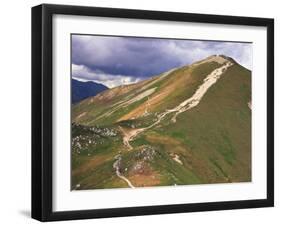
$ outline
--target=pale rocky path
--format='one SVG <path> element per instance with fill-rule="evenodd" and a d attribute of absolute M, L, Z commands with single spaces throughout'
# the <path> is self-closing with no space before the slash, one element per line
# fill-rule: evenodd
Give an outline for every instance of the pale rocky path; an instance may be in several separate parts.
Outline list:
<path fill-rule="evenodd" d="M 120 125 L 119 128 L 123 135 L 123 144 L 129 149 L 127 150 L 131 150 L 134 148 L 130 145 L 130 141 L 141 132 L 145 130 L 145 128 L 133 129 L 128 130 L 130 131 L 125 131 Z"/>
<path fill-rule="evenodd" d="M 197 106 L 200 102 L 204 95 L 206 94 L 210 87 L 211 87 L 219 80 L 221 76 L 229 67 L 233 65 L 233 63 L 229 61 L 227 61 L 224 65 L 218 68 L 213 71 L 208 75 L 206 77 L 203 82 L 198 88 L 192 96 L 184 101 L 174 108 L 172 109 L 168 109 L 162 113 L 157 116 L 157 120 L 153 123 L 147 127 L 141 128 L 131 129 L 127 132 L 120 127 L 120 129 L 123 134 L 123 141 L 124 145 L 129 149 L 127 150 L 131 150 L 134 148 L 130 145 L 130 141 L 131 141 L 139 134 L 155 126 L 161 122 L 165 117 L 167 115 L 174 112 L 174 116 L 171 118 L 172 122 L 176 122 L 176 119 L 178 115 Z"/>
<path fill-rule="evenodd" d="M 116 158 L 116 160 L 113 165 L 113 167 L 115 170 L 116 174 L 118 177 L 126 182 L 130 188 L 135 188 L 132 183 L 131 183 L 129 179 L 128 179 L 120 173 L 120 169 L 121 161 L 122 157 L 121 159 L 121 155 L 118 155 L 114 158 Z"/>
<path fill-rule="evenodd" d="M 141 128 L 130 129 L 126 130 L 119 126 L 119 128 L 123 135 L 123 144 L 129 151 L 133 149 L 132 145 L 130 143 L 136 136 L 145 131 L 155 126 L 161 122 L 168 114 L 174 113 L 172 118 L 172 122 L 176 122 L 176 119 L 178 115 L 195 107 L 199 104 L 203 97 L 212 86 L 219 80 L 221 76 L 229 67 L 234 64 L 228 60 L 224 65 L 218 68 L 213 71 L 204 79 L 202 84 L 200 85 L 192 96 L 181 103 L 173 109 L 168 109 L 163 112 L 157 116 L 157 120 L 153 123 L 147 127 Z M 127 178 L 120 173 L 121 155 L 116 156 L 117 160 L 114 162 L 113 167 L 116 171 L 116 175 L 127 183 L 130 188 L 135 188 L 128 178 Z M 175 155 L 172 159 L 180 164 L 182 164 L 181 160 L 180 160 L 178 155 Z M 250 105 L 249 106 L 250 109 Z"/>
<path fill-rule="evenodd" d="M 198 105 L 205 94 L 206 94 L 210 87 L 211 87 L 219 80 L 221 76 L 229 67 L 233 65 L 234 64 L 228 61 L 226 64 L 221 67 L 216 69 L 209 74 L 204 80 L 202 84 L 201 84 L 193 95 L 193 96 L 189 98 L 183 102 L 175 108 L 170 111 L 175 112 L 176 112 L 172 119 L 173 122 L 176 122 L 176 117 L 180 114 Z"/>

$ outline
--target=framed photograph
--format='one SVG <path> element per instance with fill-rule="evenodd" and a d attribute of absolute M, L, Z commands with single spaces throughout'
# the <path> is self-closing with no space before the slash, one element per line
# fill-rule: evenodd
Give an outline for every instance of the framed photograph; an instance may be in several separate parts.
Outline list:
<path fill-rule="evenodd" d="M 264 207 L 274 206 L 274 19 L 152 11 L 43 4 L 32 8 L 32 217 L 41 221 L 47 221 L 157 214 Z"/>

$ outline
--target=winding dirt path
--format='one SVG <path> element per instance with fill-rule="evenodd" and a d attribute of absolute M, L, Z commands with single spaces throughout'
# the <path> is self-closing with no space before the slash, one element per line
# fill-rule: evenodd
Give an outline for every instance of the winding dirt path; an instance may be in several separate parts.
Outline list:
<path fill-rule="evenodd" d="M 176 117 L 180 114 L 198 105 L 203 97 L 211 86 L 213 86 L 221 76 L 227 69 L 229 67 L 233 65 L 234 64 L 228 61 L 227 63 L 219 68 L 218 68 L 213 71 L 205 78 L 203 82 L 198 88 L 193 95 L 193 96 L 184 101 L 172 110 L 172 112 L 176 112 L 172 119 L 173 122 L 176 122 Z"/>
<path fill-rule="evenodd" d="M 135 188 L 132 183 L 131 183 L 129 179 L 128 179 L 120 173 L 120 169 L 121 161 L 122 159 L 120 155 L 117 155 L 116 158 L 117 160 L 114 162 L 113 167 L 115 170 L 116 174 L 118 177 L 126 182 L 130 188 Z"/>
<path fill-rule="evenodd" d="M 123 144 L 128 148 L 126 149 L 131 150 L 134 148 L 130 145 L 130 141 L 134 139 L 133 138 L 139 134 L 139 133 L 143 132 L 146 128 L 142 128 L 132 129 L 127 130 L 123 129 L 120 125 L 119 128 L 123 135 Z"/>
<path fill-rule="evenodd" d="M 126 131 L 120 126 L 119 127 L 121 131 L 123 134 L 123 141 L 124 145 L 129 149 L 127 150 L 131 150 L 134 148 L 130 145 L 130 141 L 131 141 L 139 134 L 155 126 L 160 123 L 165 116 L 171 113 L 175 113 L 171 120 L 176 123 L 176 119 L 178 115 L 198 105 L 203 97 L 211 86 L 213 86 L 221 76 L 229 67 L 233 65 L 233 63 L 229 61 L 227 63 L 211 72 L 209 75 L 207 75 L 203 82 L 198 88 L 192 96 L 184 101 L 174 108 L 172 109 L 168 109 L 157 116 L 157 120 L 149 126 L 147 127 L 142 128 L 130 129 Z"/>
<path fill-rule="evenodd" d="M 157 116 L 157 120 L 149 126 L 142 128 L 135 128 L 125 129 L 119 126 L 119 130 L 123 133 L 123 144 L 129 151 L 133 149 L 132 145 L 130 143 L 137 135 L 155 126 L 161 122 L 165 117 L 167 115 L 171 113 L 175 113 L 174 114 L 171 120 L 172 122 L 176 122 L 176 117 L 180 114 L 198 105 L 203 97 L 211 86 L 214 85 L 221 76 L 229 67 L 234 64 L 229 61 L 222 66 L 218 68 L 213 71 L 208 75 L 206 77 L 201 85 L 200 85 L 192 96 L 181 103 L 173 109 L 168 109 L 163 112 Z M 116 161 L 114 162 L 113 167 L 118 177 L 126 182 L 130 188 L 135 188 L 133 184 L 131 183 L 129 179 L 122 175 L 120 171 L 121 163 L 122 158 L 120 154 L 115 157 Z M 178 155 L 173 156 L 173 160 L 181 164 L 182 163 Z M 251 108 L 250 104 L 248 103 L 249 108 Z"/>

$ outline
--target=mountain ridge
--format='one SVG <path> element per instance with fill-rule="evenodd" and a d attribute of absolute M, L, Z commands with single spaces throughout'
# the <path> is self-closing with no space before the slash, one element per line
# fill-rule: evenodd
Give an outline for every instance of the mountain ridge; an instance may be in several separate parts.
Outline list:
<path fill-rule="evenodd" d="M 208 57 L 207 57 L 202 60 L 196 61 L 194 63 L 185 65 L 180 67 L 174 68 L 171 69 L 158 75 L 155 75 L 147 79 L 136 83 L 124 85 L 120 85 L 109 89 L 109 88 L 102 91 L 97 94 L 98 95 L 89 96 L 86 98 L 84 99 L 91 98 L 93 102 L 93 96 L 95 96 L 98 98 L 102 98 L 106 91 L 107 92 L 113 92 L 114 94 L 114 95 L 119 93 L 118 89 L 123 88 L 121 89 L 126 89 L 130 90 L 134 88 L 136 88 L 143 83 L 145 83 L 151 80 L 153 80 L 164 75 L 166 76 L 167 75 L 171 72 L 177 69 L 182 68 L 188 67 L 194 65 L 211 60 L 212 61 L 219 61 L 215 58 L 222 58 L 231 62 L 235 64 L 238 64 L 234 59 L 228 56 L 224 55 L 212 55 Z M 250 70 L 244 67 L 245 69 L 250 71 Z M 242 68 L 243 66 L 239 64 Z"/>
<path fill-rule="evenodd" d="M 86 181 L 81 180 L 81 174 L 77 173 L 74 177 L 72 188 L 79 184 L 79 189 L 84 189 L 116 187 L 126 187 L 130 184 L 136 187 L 161 185 L 239 182 L 251 180 L 251 110 L 249 106 L 251 99 L 251 72 L 240 65 L 230 57 L 219 55 L 213 55 L 195 63 L 177 68 L 132 85 L 116 87 L 102 92 L 94 97 L 91 97 L 72 107 L 73 136 L 72 143 L 74 165 L 73 169 L 76 173 L 96 158 L 106 158 L 100 167 L 95 164 L 91 166 L 105 177 L 112 178 L 102 182 L 96 176 L 91 174 Z M 99 140 L 94 139 L 97 144 L 84 147 L 77 144 L 77 136 L 86 133 L 89 137 L 94 136 L 92 130 L 97 131 L 105 130 L 113 136 L 102 135 L 103 143 Z M 84 160 L 85 156 L 90 155 L 88 160 Z M 111 173 L 113 168 L 116 173 Z M 141 167 L 140 171 L 135 169 Z"/>
<path fill-rule="evenodd" d="M 211 72 L 212 69 L 214 69 L 220 65 L 222 65 L 228 61 L 232 62 L 235 66 L 239 64 L 231 58 L 223 55 L 213 55 L 200 61 L 198 61 L 190 65 L 186 65 L 182 67 L 173 69 L 156 76 L 154 76 L 146 80 L 141 81 L 137 83 L 115 87 L 111 89 L 106 90 L 100 93 L 93 97 L 90 97 L 85 101 L 90 103 L 105 104 L 102 102 L 111 102 L 113 98 L 118 99 L 118 97 L 123 100 L 127 98 L 132 97 L 140 92 L 140 95 L 135 97 L 136 101 L 142 98 L 142 100 L 148 96 L 153 96 L 151 97 L 149 103 L 155 107 L 165 98 L 169 95 L 173 95 L 173 90 L 175 86 L 174 81 L 170 81 L 174 79 L 172 76 L 175 75 L 177 80 L 183 84 L 177 84 L 177 89 L 185 90 L 187 88 L 182 86 L 190 80 L 195 80 L 198 78 L 191 78 L 189 71 L 196 70 L 197 67 L 203 64 L 208 64 L 207 68 L 205 68 L 206 72 Z M 169 80 L 170 84 L 166 84 L 164 89 L 158 96 L 152 95 L 157 90 L 147 89 L 152 86 L 164 80 Z M 138 112 L 145 111 L 146 106 L 142 105 L 135 110 L 135 113 L 131 113 L 131 116 L 134 117 L 139 116 Z M 187 73 L 182 73 L 180 76 L 175 73 L 175 71 L 187 71 Z M 208 74 L 199 72 L 198 75 L 203 80 L 204 75 Z M 129 102 L 121 104 L 119 108 L 127 104 Z M 130 116 L 121 118 L 125 120 Z M 115 105 L 118 105 L 118 101 L 116 101 Z M 141 92 L 145 90 L 148 92 Z M 187 94 L 191 96 L 191 93 Z M 194 88 L 192 91 L 195 92 Z M 110 103 L 110 108 L 112 107 Z"/>

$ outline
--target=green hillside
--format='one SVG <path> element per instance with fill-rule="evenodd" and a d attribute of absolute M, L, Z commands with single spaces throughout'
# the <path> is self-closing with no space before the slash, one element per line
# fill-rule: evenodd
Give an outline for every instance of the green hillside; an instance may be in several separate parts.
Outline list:
<path fill-rule="evenodd" d="M 251 72 L 240 65 L 230 58 L 223 56 L 213 56 L 188 66 L 181 67 L 132 85 L 117 87 L 103 92 L 72 106 L 72 189 L 85 189 L 171 185 L 180 185 L 214 183 L 239 182 L 251 181 L 251 110 L 248 105 L 251 100 Z"/>

